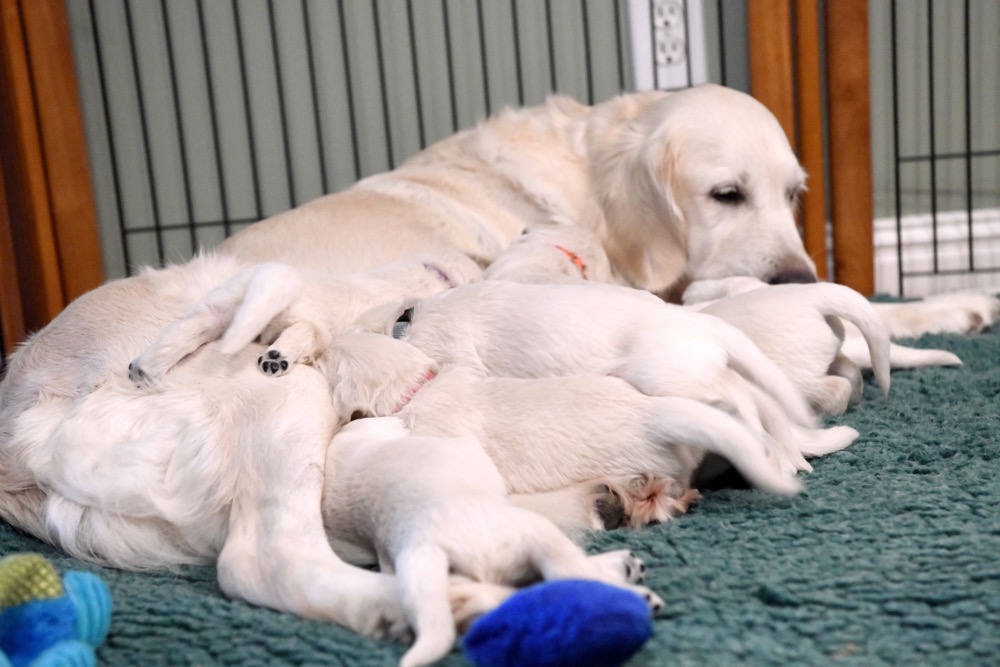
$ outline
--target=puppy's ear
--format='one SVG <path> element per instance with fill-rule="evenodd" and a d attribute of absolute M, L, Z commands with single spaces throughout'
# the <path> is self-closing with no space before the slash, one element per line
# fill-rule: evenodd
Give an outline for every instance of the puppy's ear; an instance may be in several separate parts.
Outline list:
<path fill-rule="evenodd" d="M 404 312 L 419 303 L 419 299 L 413 298 L 408 298 L 401 301 L 381 305 L 367 311 L 357 318 L 353 324 L 346 330 L 349 332 L 366 332 L 392 335 L 393 326 Z"/>

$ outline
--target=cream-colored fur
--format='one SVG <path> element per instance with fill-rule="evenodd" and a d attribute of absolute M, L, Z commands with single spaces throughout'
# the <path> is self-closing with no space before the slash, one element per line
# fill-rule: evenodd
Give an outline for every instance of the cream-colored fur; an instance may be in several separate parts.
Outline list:
<path fill-rule="evenodd" d="M 890 368 L 909 368 L 934 365 L 956 365 L 962 362 L 952 352 L 913 348 L 890 342 L 888 328 L 875 306 L 849 288 L 833 284 L 767 285 L 754 278 L 735 277 L 691 283 L 684 295 L 684 302 L 700 311 L 720 317 L 740 328 L 791 377 L 819 411 L 826 414 L 840 414 L 851 404 L 861 399 L 860 368 L 872 368 L 884 393 L 888 393 Z"/>
<path fill-rule="evenodd" d="M 645 567 L 630 551 L 622 550 L 588 557 L 580 547 L 538 514 L 519 508 L 508 500 L 505 482 L 477 440 L 466 437 L 437 437 L 412 434 L 399 417 L 387 417 L 352 421 L 333 438 L 327 456 L 323 511 L 327 533 L 336 551 L 360 565 L 378 563 L 381 572 L 394 574 L 400 601 L 417 639 L 400 661 L 401 667 L 427 665 L 441 658 L 453 648 L 457 627 L 468 619 L 453 617 L 449 575 L 460 575 L 473 582 L 506 586 L 523 585 L 539 579 L 590 579 L 616 585 L 641 595 L 655 612 L 664 602 L 647 588 L 638 585 Z"/>
<path fill-rule="evenodd" d="M 254 292 L 258 288 L 299 303 L 319 284 L 286 283 L 289 273 L 274 265 L 248 267 L 229 257 L 206 255 L 184 264 L 112 282 L 80 298 L 11 356 L 9 371 L 0 388 L 0 516 L 78 558 L 124 568 L 160 568 L 188 564 L 217 564 L 220 587 L 226 596 L 342 624 L 368 635 L 400 635 L 407 629 L 391 577 L 350 567 L 334 554 L 323 531 L 320 506 L 326 450 L 337 423 L 326 379 L 312 367 L 294 364 L 282 378 L 267 377 L 253 363 L 266 347 L 252 342 L 228 351 L 215 341 L 232 321 L 222 313 L 245 296 L 251 304 L 269 301 Z M 378 300 L 423 295 L 448 288 L 421 260 L 409 260 L 369 278 L 340 278 L 323 282 L 323 325 L 331 336 Z M 161 356 L 169 362 L 170 373 L 147 372 L 131 361 L 145 351 L 155 369 Z M 179 321 L 207 333 L 186 341 Z M 474 273 L 475 263 L 460 255 L 457 264 Z M 205 304 L 205 293 L 214 285 L 228 285 L 235 290 L 215 290 Z M 294 311 L 273 310 L 278 320 Z"/>
<path fill-rule="evenodd" d="M 323 452 L 332 426 L 326 385 L 312 367 L 290 363 L 286 377 L 266 378 L 252 364 L 267 349 L 254 343 L 235 356 L 222 353 L 214 342 L 195 349 L 172 333 L 127 375 L 127 366 L 205 295 L 249 266 L 280 261 L 301 270 L 340 274 L 365 272 L 424 253 L 460 252 L 485 264 L 497 257 L 525 227 L 537 224 L 576 224 L 597 234 L 609 255 L 613 273 L 634 287 L 676 294 L 687 280 L 747 275 L 770 281 L 807 279 L 813 270 L 796 232 L 792 210 L 804 177 L 777 122 L 762 105 L 741 93 L 713 85 L 682 92 L 627 94 L 590 108 L 559 97 L 538 108 L 509 111 L 433 146 L 396 169 L 244 229 L 218 246 L 218 256 L 108 284 L 77 300 L 12 356 L 0 392 L 0 517 L 83 558 L 126 567 L 153 567 L 218 560 L 220 584 L 227 595 L 345 624 L 365 633 L 397 629 L 401 620 L 389 578 L 348 568 L 332 554 L 317 526 Z M 986 326 L 997 318 L 994 302 L 936 304 L 928 327 L 948 331 Z M 289 338 L 295 358 L 308 359 L 321 344 L 300 327 Z M 212 322 L 211 310 L 185 320 Z"/>

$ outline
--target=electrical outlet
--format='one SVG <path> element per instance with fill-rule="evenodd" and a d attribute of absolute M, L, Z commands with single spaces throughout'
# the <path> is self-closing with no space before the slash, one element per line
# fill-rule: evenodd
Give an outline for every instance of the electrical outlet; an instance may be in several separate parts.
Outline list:
<path fill-rule="evenodd" d="M 708 80 L 704 11 L 705 0 L 628 0 L 631 39 L 636 86 L 640 90 L 656 89 L 675 89 L 703 83 Z"/>
<path fill-rule="evenodd" d="M 655 59 L 658 66 L 682 65 L 686 58 L 685 13 L 685 0 L 652 0 L 652 16 L 654 36 L 654 49 Z"/>

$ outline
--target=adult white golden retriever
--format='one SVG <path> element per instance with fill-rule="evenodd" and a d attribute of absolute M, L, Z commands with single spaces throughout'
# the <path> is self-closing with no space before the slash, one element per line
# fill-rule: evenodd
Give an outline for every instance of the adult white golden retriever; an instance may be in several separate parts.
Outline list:
<path fill-rule="evenodd" d="M 256 603 L 337 622 L 369 634 L 400 629 L 402 618 L 388 577 L 351 568 L 337 558 L 324 537 L 319 509 L 325 450 L 335 425 L 328 386 L 316 370 L 299 364 L 281 378 L 264 377 L 253 364 L 264 347 L 253 344 L 233 356 L 208 343 L 184 359 L 172 373 L 138 387 L 127 375 L 126 365 L 211 289 L 258 262 L 278 260 L 308 271 L 344 274 L 364 272 L 424 253 L 436 258 L 454 250 L 487 264 L 529 223 L 553 221 L 583 225 L 600 236 L 616 275 L 630 285 L 658 292 L 673 292 L 687 280 L 747 275 L 771 282 L 812 280 L 814 271 L 796 232 L 793 209 L 805 177 L 776 120 L 752 98 L 714 85 L 683 92 L 628 94 L 590 108 L 560 97 L 539 108 L 505 112 L 476 128 L 434 145 L 396 170 L 249 227 L 220 244 L 217 255 L 108 284 L 80 298 L 12 355 L 0 392 L 0 517 L 80 557 L 116 566 L 138 568 L 218 561 L 221 590 Z M 968 330 L 996 319 L 996 302 L 946 305 L 934 325 L 944 330 Z M 330 290 L 334 300 L 361 291 L 372 306 L 386 296 L 353 282 Z"/>

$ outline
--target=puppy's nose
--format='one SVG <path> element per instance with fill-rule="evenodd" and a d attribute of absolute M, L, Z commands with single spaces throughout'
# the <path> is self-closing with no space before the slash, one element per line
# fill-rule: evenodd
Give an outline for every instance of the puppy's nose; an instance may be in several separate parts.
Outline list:
<path fill-rule="evenodd" d="M 801 268 L 795 269 L 781 269 L 766 282 L 771 285 L 795 283 L 814 283 L 818 280 L 812 271 Z"/>

